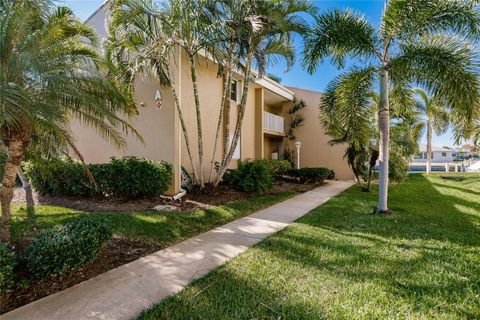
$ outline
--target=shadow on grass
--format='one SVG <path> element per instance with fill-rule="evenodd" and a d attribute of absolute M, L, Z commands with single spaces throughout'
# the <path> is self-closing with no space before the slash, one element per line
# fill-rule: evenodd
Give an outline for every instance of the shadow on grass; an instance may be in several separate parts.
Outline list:
<path fill-rule="evenodd" d="M 266 239 L 231 262 L 192 284 L 179 294 L 168 298 L 141 316 L 140 319 L 309 319 L 396 318 L 400 319 L 475 318 L 480 314 L 478 295 L 480 287 L 480 206 L 475 194 L 454 188 L 447 184 L 433 182 L 438 177 L 411 176 L 406 182 L 391 188 L 390 203 L 395 215 L 386 217 L 368 214 L 375 203 L 375 195 L 362 193 L 354 188 L 324 204 L 282 231 Z"/>
<path fill-rule="evenodd" d="M 200 210 L 163 212 L 154 211 L 139 213 L 118 212 L 112 213 L 89 213 L 78 211 L 71 211 L 65 208 L 48 206 L 40 209 L 34 219 L 22 220 L 25 216 L 25 210 L 17 210 L 12 222 L 12 231 L 14 242 L 31 233 L 32 228 L 35 227 L 39 230 L 49 229 L 59 224 L 64 224 L 79 219 L 100 218 L 108 223 L 114 232 L 131 239 L 155 243 L 160 247 L 164 247 L 188 238 L 247 215 L 266 206 L 271 205 L 281 200 L 289 198 L 294 193 L 287 192 L 278 194 L 267 195 L 241 200 L 216 207 Z"/>

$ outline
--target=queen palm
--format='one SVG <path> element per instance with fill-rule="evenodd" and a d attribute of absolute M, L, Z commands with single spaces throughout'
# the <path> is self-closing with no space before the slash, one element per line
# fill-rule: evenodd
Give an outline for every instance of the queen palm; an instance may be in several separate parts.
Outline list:
<path fill-rule="evenodd" d="M 437 0 L 391 0 L 386 5 L 382 15 L 380 27 L 377 29 L 359 14 L 349 10 L 333 10 L 317 16 L 315 24 L 306 38 L 303 63 L 309 72 L 313 73 L 319 63 L 330 57 L 333 63 L 339 67 L 344 67 L 346 57 L 371 62 L 374 67 L 371 71 L 378 74 L 380 103 L 378 111 L 380 143 L 379 148 L 379 194 L 376 212 L 387 213 L 390 127 L 389 86 L 393 84 L 406 83 L 417 83 L 447 103 L 462 121 L 465 129 L 469 128 L 478 113 L 480 95 L 477 54 L 468 40 L 478 40 L 480 33 L 480 16 L 477 1 L 457 0 L 453 1 Z M 466 134 L 468 130 L 459 130 L 459 134 Z"/>
<path fill-rule="evenodd" d="M 295 32 L 302 34 L 306 31 L 306 24 L 298 13 L 305 12 L 312 12 L 312 6 L 305 1 L 295 0 L 276 1 L 236 0 L 223 0 L 224 5 L 219 7 L 222 9 L 221 16 L 228 17 L 225 21 L 223 34 L 227 35 L 223 40 L 227 44 L 223 46 L 234 49 L 236 57 L 235 61 L 242 61 L 241 68 L 244 81 L 242 86 L 240 103 L 238 107 L 239 112 L 233 133 L 233 137 L 229 146 L 225 145 L 223 159 L 214 182 L 215 187 L 220 182 L 230 163 L 239 141 L 240 133 L 245 113 L 245 108 L 248 96 L 248 90 L 252 76 L 251 70 L 255 62 L 258 69 L 260 77 L 264 75 L 266 66 L 271 62 L 281 58 L 285 59 L 287 63 L 287 68 L 293 64 L 294 56 L 291 34 Z M 234 64 L 230 64 L 230 68 L 236 67 Z"/>
<path fill-rule="evenodd" d="M 191 164 L 194 184 L 200 182 L 193 156 L 189 134 L 184 120 L 183 111 L 175 86 L 175 78 L 173 74 L 173 66 L 175 62 L 175 40 L 174 30 L 169 21 L 168 12 L 163 11 L 150 0 L 116 0 L 112 6 L 108 18 L 108 29 L 109 37 L 106 43 L 107 55 L 109 61 L 113 64 L 116 75 L 120 79 L 132 89 L 134 81 L 139 74 L 145 74 L 161 86 L 169 88 L 173 96 L 184 137 L 188 156 Z"/>
<path fill-rule="evenodd" d="M 445 133 L 447 131 L 449 123 L 449 118 L 448 107 L 445 102 L 435 96 L 430 96 L 422 89 L 419 88 L 414 91 L 419 95 L 420 98 L 417 104 L 417 108 L 421 111 L 425 118 L 426 130 L 427 132 L 426 137 L 427 141 L 426 145 L 427 159 L 426 173 L 430 174 L 431 170 L 432 152 L 432 138 L 433 132 L 438 135 Z"/>
<path fill-rule="evenodd" d="M 71 10 L 65 7 L 56 8 L 47 0 L 17 0 L 13 1 L 2 1 L 0 5 L 0 105 L 2 109 L 0 116 L 0 125 L 1 139 L 8 153 L 0 194 L 2 211 L 1 241 L 9 241 L 10 207 L 17 168 L 31 142 L 45 149 L 52 148 L 49 142 L 55 140 L 76 150 L 69 128 L 70 119 L 75 116 L 83 123 L 95 128 L 99 134 L 119 147 L 125 146 L 125 142 L 117 128 L 122 126 L 125 131 L 136 133 L 126 122 L 117 116 L 117 112 L 122 111 L 129 113 L 134 111 L 130 98 L 120 86 L 100 73 L 103 63 L 94 50 L 95 37 L 92 31 L 74 17 Z M 45 137 L 40 143 L 35 143 L 35 137 Z"/>

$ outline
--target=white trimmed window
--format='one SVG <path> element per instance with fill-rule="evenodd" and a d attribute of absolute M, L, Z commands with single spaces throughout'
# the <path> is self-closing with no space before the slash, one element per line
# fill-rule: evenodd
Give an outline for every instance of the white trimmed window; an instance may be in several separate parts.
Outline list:
<path fill-rule="evenodd" d="M 230 99 L 233 101 L 238 103 L 239 101 L 239 91 L 240 81 L 236 80 L 232 80 L 231 83 Z"/>

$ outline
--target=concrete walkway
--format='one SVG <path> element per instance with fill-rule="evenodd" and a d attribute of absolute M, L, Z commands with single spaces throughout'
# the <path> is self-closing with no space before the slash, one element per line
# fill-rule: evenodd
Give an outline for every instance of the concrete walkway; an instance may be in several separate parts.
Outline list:
<path fill-rule="evenodd" d="M 62 291 L 44 298 L 0 316 L 0 320 L 21 320 L 25 319 L 46 320 L 101 319 L 106 320 L 129 319 L 163 298 L 179 291 L 193 280 L 200 277 L 269 236 L 351 186 L 352 182 L 331 181 L 327 184 L 220 227 L 112 270 Z"/>

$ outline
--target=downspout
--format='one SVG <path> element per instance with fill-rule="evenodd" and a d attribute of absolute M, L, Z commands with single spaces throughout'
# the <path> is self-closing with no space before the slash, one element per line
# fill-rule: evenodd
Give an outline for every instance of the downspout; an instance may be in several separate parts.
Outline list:
<path fill-rule="evenodd" d="M 180 192 L 173 196 L 172 195 L 172 200 L 175 201 L 182 198 L 182 197 L 186 195 L 187 191 L 182 188 L 180 188 Z"/>
<path fill-rule="evenodd" d="M 178 96 L 179 102 L 181 106 L 182 93 L 181 90 L 181 85 L 182 85 L 181 81 L 182 73 L 181 75 L 182 57 L 182 52 L 180 46 L 179 48 L 179 52 L 178 73 L 178 80 L 177 82 L 179 87 L 178 88 L 179 95 Z M 186 195 L 187 191 L 181 187 L 181 177 L 182 173 L 181 166 L 181 145 L 182 141 L 180 138 L 180 154 L 179 161 L 180 171 L 179 169 L 180 174 L 179 178 L 180 182 L 180 192 L 171 197 L 173 201 L 175 201 L 180 199 L 184 196 Z"/>

